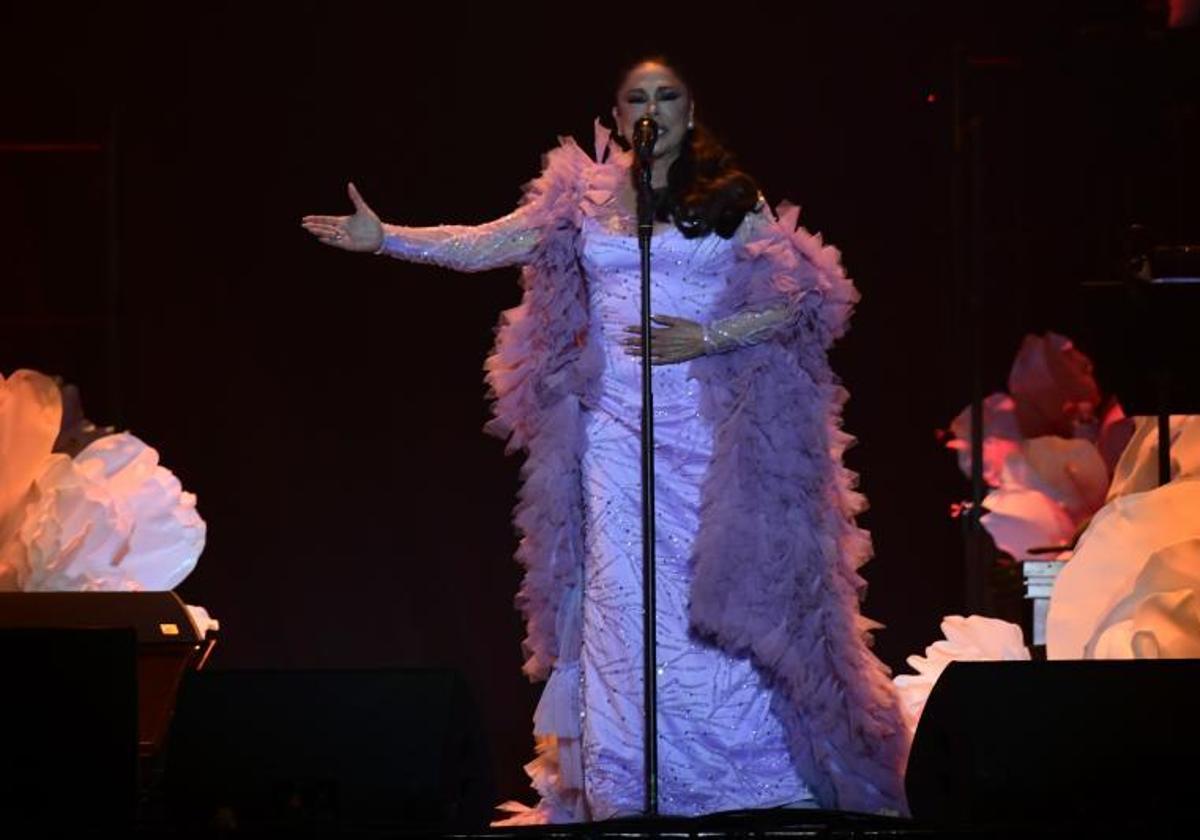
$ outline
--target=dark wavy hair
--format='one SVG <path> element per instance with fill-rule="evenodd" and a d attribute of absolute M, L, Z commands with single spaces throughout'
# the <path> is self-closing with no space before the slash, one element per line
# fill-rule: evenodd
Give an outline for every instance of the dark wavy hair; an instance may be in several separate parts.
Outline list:
<path fill-rule="evenodd" d="M 734 157 L 706 127 L 696 120 L 693 128 L 686 132 L 678 157 L 669 168 L 666 187 L 655 190 L 655 217 L 660 221 L 671 221 L 687 238 L 697 238 L 713 233 L 727 239 L 733 235 L 748 212 L 755 208 L 759 199 L 759 187 L 753 178 L 739 168 Z M 627 63 L 619 76 L 617 87 L 618 91 L 633 70 L 644 63 L 652 62 L 671 69 L 691 92 L 692 88 L 678 64 L 660 55 L 652 55 Z M 626 138 L 615 135 L 617 141 L 625 150 L 630 148 Z"/>

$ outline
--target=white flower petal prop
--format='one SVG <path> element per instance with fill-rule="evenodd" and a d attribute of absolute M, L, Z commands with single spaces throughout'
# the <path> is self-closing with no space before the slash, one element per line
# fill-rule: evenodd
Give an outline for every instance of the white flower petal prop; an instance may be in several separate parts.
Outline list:
<path fill-rule="evenodd" d="M 1108 482 L 1108 472 L 1100 452 L 1092 441 L 1048 436 L 1022 442 L 1005 457 L 998 488 L 985 497 L 984 506 L 988 511 L 980 521 L 999 548 L 1018 560 L 1039 559 L 1029 553 L 1030 548 L 1069 544 L 1080 525 L 1102 504 Z"/>
<path fill-rule="evenodd" d="M 24 552 L 14 539 L 30 500 L 33 484 L 50 454 L 61 423 L 62 405 L 58 386 L 48 377 L 34 371 L 18 370 L 7 380 L 0 374 L 0 589 L 14 589 L 25 566 Z"/>
<path fill-rule="evenodd" d="M 1150 490 L 1158 486 L 1158 448 L 1157 417 L 1136 417 L 1132 436 L 1116 465 L 1108 496 L 1108 501 L 1121 496 Z M 1169 421 L 1169 443 L 1171 479 L 1200 477 L 1200 416 L 1170 416 Z"/>
<path fill-rule="evenodd" d="M 1028 335 L 1024 338 L 1009 374 L 1008 389 L 1016 404 L 1016 413 L 1021 430 L 1026 437 L 1049 435 L 1074 437 L 1089 427 L 1094 420 L 1101 398 L 1090 359 L 1075 348 L 1071 339 L 1051 332 L 1043 336 Z"/>
<path fill-rule="evenodd" d="M 158 464 L 158 453 L 130 434 L 109 435 L 92 443 L 72 461 L 62 454 L 51 457 L 36 482 L 36 500 L 28 510 L 18 536 L 26 551 L 28 568 L 20 583 L 26 591 L 172 590 L 194 567 L 205 542 L 205 524 L 196 512 L 194 495 L 184 492 L 175 476 Z"/>
<path fill-rule="evenodd" d="M 1084 648 L 1087 658 L 1200 658 L 1200 537 L 1171 545 L 1152 554 L 1135 581 L 1133 589 L 1101 622 L 1092 638 Z"/>
<path fill-rule="evenodd" d="M 1015 484 L 1021 487 L 1039 490 L 1060 504 L 1073 521 L 1080 523 L 1103 505 L 1109 480 L 1107 468 L 1097 446 L 1087 439 L 1069 439 L 1047 436 L 1022 442 L 1019 455 L 1006 460 L 1001 486 Z"/>
<path fill-rule="evenodd" d="M 1003 462 L 1010 453 L 1018 449 L 1022 436 L 1017 423 L 1014 400 L 1007 394 L 994 392 L 983 401 L 983 425 L 985 433 L 983 444 L 984 479 L 989 486 L 999 485 Z M 948 431 L 952 437 L 945 446 L 956 452 L 960 470 L 969 478 L 971 474 L 971 439 L 972 433 L 971 410 L 969 405 L 951 423 Z"/>
<path fill-rule="evenodd" d="M 910 733 L 914 732 L 928 697 L 941 674 L 952 661 L 1022 661 L 1030 659 L 1021 628 L 1014 624 L 994 618 L 973 615 L 968 617 L 948 616 L 942 620 L 941 629 L 945 638 L 929 646 L 923 656 L 910 656 L 906 661 L 917 673 L 913 675 L 901 675 L 894 678 Z"/>
<path fill-rule="evenodd" d="M 1134 592 L 1140 576 L 1153 556 L 1164 549 L 1200 537 L 1200 478 L 1178 480 L 1146 492 L 1130 494 L 1113 500 L 1099 511 L 1081 537 L 1070 560 L 1057 578 L 1050 601 L 1047 623 L 1047 657 L 1051 659 L 1080 659 L 1087 657 L 1089 644 L 1096 638 L 1096 655 L 1100 655 L 1098 634 L 1108 627 L 1108 619 L 1121 602 Z M 1104 641 L 1104 652 L 1111 652 L 1116 637 Z"/>
<path fill-rule="evenodd" d="M 1075 533 L 1075 524 L 1062 505 L 1038 490 L 1003 487 L 992 492 L 984 499 L 984 507 L 989 511 L 979 519 L 998 548 L 1018 560 L 1045 559 L 1028 553 L 1031 548 L 1067 544 Z"/>

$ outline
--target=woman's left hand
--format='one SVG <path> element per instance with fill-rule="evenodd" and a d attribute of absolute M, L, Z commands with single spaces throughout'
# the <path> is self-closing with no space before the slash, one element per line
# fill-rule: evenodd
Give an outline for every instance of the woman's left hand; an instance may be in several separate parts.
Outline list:
<path fill-rule="evenodd" d="M 651 320 L 659 326 L 651 326 L 651 355 L 650 360 L 652 365 L 679 363 L 705 355 L 704 326 L 692 320 L 673 316 L 654 315 Z M 621 341 L 628 354 L 639 357 L 643 354 L 641 330 L 640 325 L 631 325 L 625 329 L 629 335 Z"/>

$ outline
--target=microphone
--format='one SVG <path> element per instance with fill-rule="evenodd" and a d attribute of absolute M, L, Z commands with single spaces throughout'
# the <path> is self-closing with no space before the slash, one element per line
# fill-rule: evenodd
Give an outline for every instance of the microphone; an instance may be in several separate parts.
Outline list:
<path fill-rule="evenodd" d="M 648 163 L 660 129 L 654 119 L 648 116 L 643 116 L 636 121 L 633 128 L 633 146 L 639 160 L 643 165 Z"/>
<path fill-rule="evenodd" d="M 635 123 L 633 129 L 633 143 L 635 154 L 635 182 L 639 187 L 638 193 L 639 219 L 652 219 L 653 211 L 650 196 L 652 189 L 651 182 L 653 165 L 652 152 L 659 130 L 657 123 L 649 115 L 640 117 Z"/>

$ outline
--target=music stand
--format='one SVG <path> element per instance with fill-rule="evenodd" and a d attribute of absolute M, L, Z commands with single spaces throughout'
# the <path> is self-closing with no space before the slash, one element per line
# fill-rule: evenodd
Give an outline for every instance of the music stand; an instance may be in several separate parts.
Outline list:
<path fill-rule="evenodd" d="M 1117 280 L 1083 283 L 1083 300 L 1092 355 L 1108 391 L 1117 395 L 1127 415 L 1158 417 L 1159 484 L 1170 481 L 1170 415 L 1200 415 L 1200 245 L 1151 248 L 1147 255 L 1133 260 L 1125 276 Z"/>

